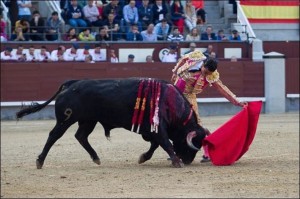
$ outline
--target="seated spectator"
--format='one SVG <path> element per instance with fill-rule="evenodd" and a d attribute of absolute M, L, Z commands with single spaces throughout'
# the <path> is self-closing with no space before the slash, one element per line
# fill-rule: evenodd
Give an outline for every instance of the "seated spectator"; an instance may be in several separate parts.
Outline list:
<path fill-rule="evenodd" d="M 103 15 L 104 19 L 107 19 L 109 14 L 112 13 L 114 14 L 114 19 L 115 19 L 120 22 L 123 18 L 123 8 L 121 4 L 122 3 L 118 1 L 120 0 L 111 0 L 111 2 L 104 7 L 103 11 Z"/>
<path fill-rule="evenodd" d="M 44 33 L 45 25 L 44 20 L 41 16 L 39 12 L 37 10 L 33 12 L 33 17 L 30 22 L 30 37 L 32 41 L 43 41 L 44 39 Z"/>
<path fill-rule="evenodd" d="M 176 63 L 178 59 L 177 51 L 176 53 L 177 47 L 175 45 L 171 45 L 170 47 L 169 45 L 169 52 L 163 55 L 162 62 L 172 62 Z"/>
<path fill-rule="evenodd" d="M 191 52 L 195 51 L 196 47 L 196 43 L 192 42 L 189 44 L 189 48 L 191 48 L 186 52 L 183 54 L 187 54 Z"/>
<path fill-rule="evenodd" d="M 12 33 L 11 37 L 11 41 L 28 41 L 29 39 L 29 35 L 25 33 L 23 33 L 22 28 L 23 27 L 19 26 L 17 27 L 16 27 L 14 32 Z"/>
<path fill-rule="evenodd" d="M 135 56 L 133 54 L 129 54 L 128 57 L 128 61 L 127 62 L 129 63 L 133 63 L 134 61 Z"/>
<path fill-rule="evenodd" d="M 151 55 L 147 55 L 149 56 L 146 56 L 146 63 L 153 63 L 154 61 Z"/>
<path fill-rule="evenodd" d="M 168 9 L 166 5 L 164 4 L 163 4 L 162 0 L 156 0 L 152 8 L 153 12 L 153 18 L 154 24 L 160 23 L 159 22 L 163 19 L 167 19 Z"/>
<path fill-rule="evenodd" d="M 52 11 L 51 17 L 47 20 L 46 25 L 46 31 L 45 29 L 46 34 L 45 36 L 48 41 L 54 41 L 59 40 L 59 33 L 63 32 L 62 31 L 62 24 L 61 20 L 58 18 L 58 14 L 55 10 L 53 13 Z"/>
<path fill-rule="evenodd" d="M 76 36 L 76 32 L 75 28 L 71 28 L 73 27 L 69 28 L 69 29 L 65 35 L 64 40 L 66 41 L 70 41 L 74 42 L 75 41 L 79 41 L 79 39 L 77 35 Z"/>
<path fill-rule="evenodd" d="M 170 8 L 171 14 L 171 19 L 174 25 L 177 26 L 180 33 L 183 34 L 184 28 L 184 24 L 185 16 L 184 12 L 183 7 L 180 0 L 174 0 L 173 3 Z"/>
<path fill-rule="evenodd" d="M 190 32 L 191 33 L 187 34 L 185 41 L 200 41 L 200 36 L 197 28 L 193 28 Z"/>
<path fill-rule="evenodd" d="M 113 63 L 118 63 L 119 61 L 117 56 L 116 55 L 114 50 L 112 48 L 110 51 L 110 62 Z"/>
<path fill-rule="evenodd" d="M 157 36 L 155 32 L 154 31 L 154 26 L 153 24 L 149 24 L 147 30 L 142 31 L 141 34 L 143 38 L 143 41 L 152 42 L 158 41 L 157 40 Z"/>
<path fill-rule="evenodd" d="M 37 56 L 35 49 L 35 48 L 34 46 L 30 46 L 30 47 L 27 53 L 26 54 L 26 61 L 29 62 L 34 62 L 38 61 Z"/>
<path fill-rule="evenodd" d="M 130 0 L 128 5 L 124 6 L 123 11 L 123 15 L 125 28 L 125 32 L 128 33 L 130 31 L 130 27 L 133 25 L 137 25 L 140 33 L 141 29 L 142 31 L 141 26 L 139 20 L 138 11 L 135 5 L 135 0 Z"/>
<path fill-rule="evenodd" d="M 66 50 L 64 54 L 63 55 L 64 60 L 67 61 L 79 61 L 80 57 L 81 58 L 79 53 L 81 53 L 77 50 L 79 49 L 79 45 L 77 43 L 73 43 L 71 48 L 67 49 Z"/>
<path fill-rule="evenodd" d="M 143 30 L 147 29 L 148 25 L 152 23 L 153 23 L 153 14 L 152 7 L 153 6 L 149 5 L 149 0 L 143 0 L 142 3 L 142 5 L 138 6 L 139 21 L 140 21 L 142 27 L 142 31 Z"/>
<path fill-rule="evenodd" d="M 95 63 L 95 61 L 93 61 L 93 57 L 90 55 L 86 55 L 84 61 L 86 63 Z"/>
<path fill-rule="evenodd" d="M 126 34 L 126 40 L 129 41 L 142 41 L 143 39 L 142 35 L 141 34 L 138 29 L 138 26 L 136 25 L 132 25 L 131 27 L 131 31 Z"/>
<path fill-rule="evenodd" d="M 2 17 L 2 9 L 1 7 L 0 14 L 0 24 L 1 22 L 0 27 L 0 35 L 1 39 L 0 41 L 3 42 L 8 40 L 7 34 L 5 33 L 6 27 L 6 21 L 4 21 L 4 19 Z"/>
<path fill-rule="evenodd" d="M 96 41 L 111 41 L 111 38 L 107 31 L 107 28 L 105 27 L 101 27 L 99 31 L 99 34 L 96 35 Z"/>
<path fill-rule="evenodd" d="M 206 31 L 207 32 L 202 33 L 201 36 L 201 40 L 215 40 L 217 39 L 215 33 L 213 33 L 213 29 L 212 26 L 207 26 Z"/>
<path fill-rule="evenodd" d="M 52 60 L 51 61 L 51 56 L 49 52 L 47 50 L 46 46 L 41 46 L 40 52 L 36 54 L 37 58 L 38 61 L 43 62 L 51 62 Z"/>
<path fill-rule="evenodd" d="M 10 61 L 16 61 L 17 59 L 12 53 L 12 48 L 8 47 L 7 46 L 3 52 L 1 52 L 1 60 Z"/>
<path fill-rule="evenodd" d="M 217 56 L 213 49 L 213 45 L 211 44 L 209 44 L 206 50 L 206 51 L 203 52 L 204 55 L 208 58 L 216 58 Z"/>
<path fill-rule="evenodd" d="M 82 7 L 78 5 L 78 4 L 77 0 L 71 0 L 71 3 L 67 10 L 67 16 L 66 16 L 68 24 L 73 27 L 75 28 L 80 27 L 87 27 L 87 24 L 85 20 L 84 19 L 84 15 L 82 9 Z"/>
<path fill-rule="evenodd" d="M 95 37 L 90 33 L 90 29 L 89 28 L 85 28 L 79 35 L 78 37 L 80 41 L 95 41 Z"/>
<path fill-rule="evenodd" d="M 102 26 L 102 17 L 101 17 L 97 6 L 95 5 L 93 0 L 87 0 L 88 4 L 83 7 L 83 11 L 85 18 L 88 23 L 87 25 L 90 26 L 94 26 L 98 27 Z"/>
<path fill-rule="evenodd" d="M 52 51 L 51 54 L 51 60 L 54 61 L 64 61 L 64 54 L 66 50 L 64 46 L 63 45 L 59 45 L 57 49 Z"/>
<path fill-rule="evenodd" d="M 221 30 L 218 31 L 217 40 L 220 41 L 226 41 L 229 39 L 225 36 L 224 32 L 225 31 L 221 29 Z"/>
<path fill-rule="evenodd" d="M 20 44 L 19 44 L 15 52 L 14 50 L 12 53 L 14 58 L 15 57 L 17 61 L 21 61 L 21 62 L 26 60 L 26 55 L 24 51 L 24 47 Z"/>
<path fill-rule="evenodd" d="M 173 32 L 169 35 L 168 36 L 167 40 L 172 42 L 176 42 L 183 41 L 184 39 L 183 35 L 180 34 L 178 27 L 174 27 L 173 30 Z"/>
<path fill-rule="evenodd" d="M 168 24 L 166 19 L 162 19 L 161 22 L 157 23 L 154 28 L 154 32 L 155 32 L 157 36 L 157 40 L 166 40 L 169 33 L 169 28 L 170 28 L 169 24 Z"/>
<path fill-rule="evenodd" d="M 121 38 L 120 32 L 120 28 L 119 23 L 114 17 L 114 15 L 115 14 L 111 13 L 109 14 L 107 19 L 103 21 L 103 25 L 107 30 L 108 34 L 111 35 L 112 40 L 115 41 L 116 41 Z"/>
<path fill-rule="evenodd" d="M 186 3 L 186 4 L 184 8 L 185 19 L 184 21 L 186 26 L 188 27 L 189 31 L 193 31 L 191 30 L 196 27 L 197 19 L 195 7 L 192 4 L 192 0 L 187 0 Z"/>
<path fill-rule="evenodd" d="M 238 31 L 237 30 L 233 30 L 231 35 L 229 37 L 230 42 L 231 41 L 235 40 L 236 41 L 241 41 L 241 38 Z"/>
<path fill-rule="evenodd" d="M 32 7 L 31 1 L 29 0 L 19 0 L 17 1 L 18 9 L 18 19 L 27 19 L 25 20 L 30 21 L 31 19 L 31 12 L 30 8 Z"/>
<path fill-rule="evenodd" d="M 11 36 L 11 40 L 14 41 L 27 41 L 31 38 L 29 36 L 30 26 L 29 22 L 24 19 L 22 19 L 15 22 L 15 28 Z"/>
<path fill-rule="evenodd" d="M 106 61 L 106 54 L 105 50 L 101 50 L 100 44 L 95 44 L 94 49 L 90 49 L 89 52 L 95 62 L 102 61 Z"/>

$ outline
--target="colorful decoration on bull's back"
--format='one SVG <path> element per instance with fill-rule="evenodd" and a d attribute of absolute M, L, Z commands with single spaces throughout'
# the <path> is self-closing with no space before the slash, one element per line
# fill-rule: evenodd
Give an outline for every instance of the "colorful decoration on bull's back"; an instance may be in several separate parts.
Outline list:
<path fill-rule="evenodd" d="M 159 110 L 159 104 L 161 85 L 160 83 L 149 78 L 147 82 L 142 81 L 139 83 L 138 92 L 134 109 L 134 113 L 132 119 L 132 126 L 131 131 L 134 131 L 134 128 L 137 124 L 137 131 L 136 131 L 138 134 L 143 121 L 148 95 L 150 95 L 150 116 L 151 132 L 158 132 L 159 118 L 158 114 Z M 142 97 L 144 99 L 141 101 Z M 147 85 L 143 85 L 146 84 L 147 83 Z M 155 102 L 155 107 L 154 105 Z"/>

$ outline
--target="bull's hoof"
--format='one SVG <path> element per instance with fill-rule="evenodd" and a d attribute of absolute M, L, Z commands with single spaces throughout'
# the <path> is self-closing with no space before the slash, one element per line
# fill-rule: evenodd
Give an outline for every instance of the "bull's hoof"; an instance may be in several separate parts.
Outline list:
<path fill-rule="evenodd" d="M 45 162 L 38 159 L 36 161 L 36 165 L 37 169 L 42 169 L 44 163 Z"/>
<path fill-rule="evenodd" d="M 93 162 L 99 165 L 101 164 L 101 163 L 100 159 L 93 159 Z"/>
<path fill-rule="evenodd" d="M 138 163 L 141 164 L 145 162 L 146 160 L 147 162 L 147 160 L 144 155 L 145 154 L 141 154 L 139 158 Z"/>
<path fill-rule="evenodd" d="M 184 167 L 184 163 L 178 158 L 174 158 L 172 161 L 172 165 L 176 168 L 183 168 Z"/>

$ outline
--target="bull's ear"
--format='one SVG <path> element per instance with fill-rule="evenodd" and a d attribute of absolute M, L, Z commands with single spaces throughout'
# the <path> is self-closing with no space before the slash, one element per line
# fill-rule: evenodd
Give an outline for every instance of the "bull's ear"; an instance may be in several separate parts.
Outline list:
<path fill-rule="evenodd" d="M 197 146 L 196 148 L 192 142 L 192 140 L 195 136 L 196 138 L 197 133 L 196 135 L 196 131 L 191 131 L 193 132 L 189 132 L 187 135 L 186 140 L 189 147 L 195 150 L 199 151 L 200 149 L 197 148 Z"/>

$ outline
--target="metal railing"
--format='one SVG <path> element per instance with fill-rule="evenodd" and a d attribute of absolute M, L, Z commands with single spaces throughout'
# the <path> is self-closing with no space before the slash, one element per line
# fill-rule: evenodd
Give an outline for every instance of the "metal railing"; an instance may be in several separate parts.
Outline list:
<path fill-rule="evenodd" d="M 1 1 L 1 6 L 3 9 L 3 18 L 5 21 L 7 25 L 6 28 L 5 32 L 6 32 L 8 39 L 7 37 L 8 41 L 11 35 L 11 29 L 12 25 L 11 27 L 11 22 L 8 16 L 9 14 L 8 15 L 9 10 L 8 9 L 2 0 Z"/>
<path fill-rule="evenodd" d="M 251 25 L 248 20 L 248 19 L 243 10 L 241 4 L 240 6 L 240 1 L 236 1 L 237 3 L 237 18 L 238 22 L 242 25 L 240 26 L 244 26 L 245 30 L 245 34 L 247 35 L 247 40 L 250 41 L 251 41 L 251 40 L 256 38 L 256 36 L 253 30 Z"/>

